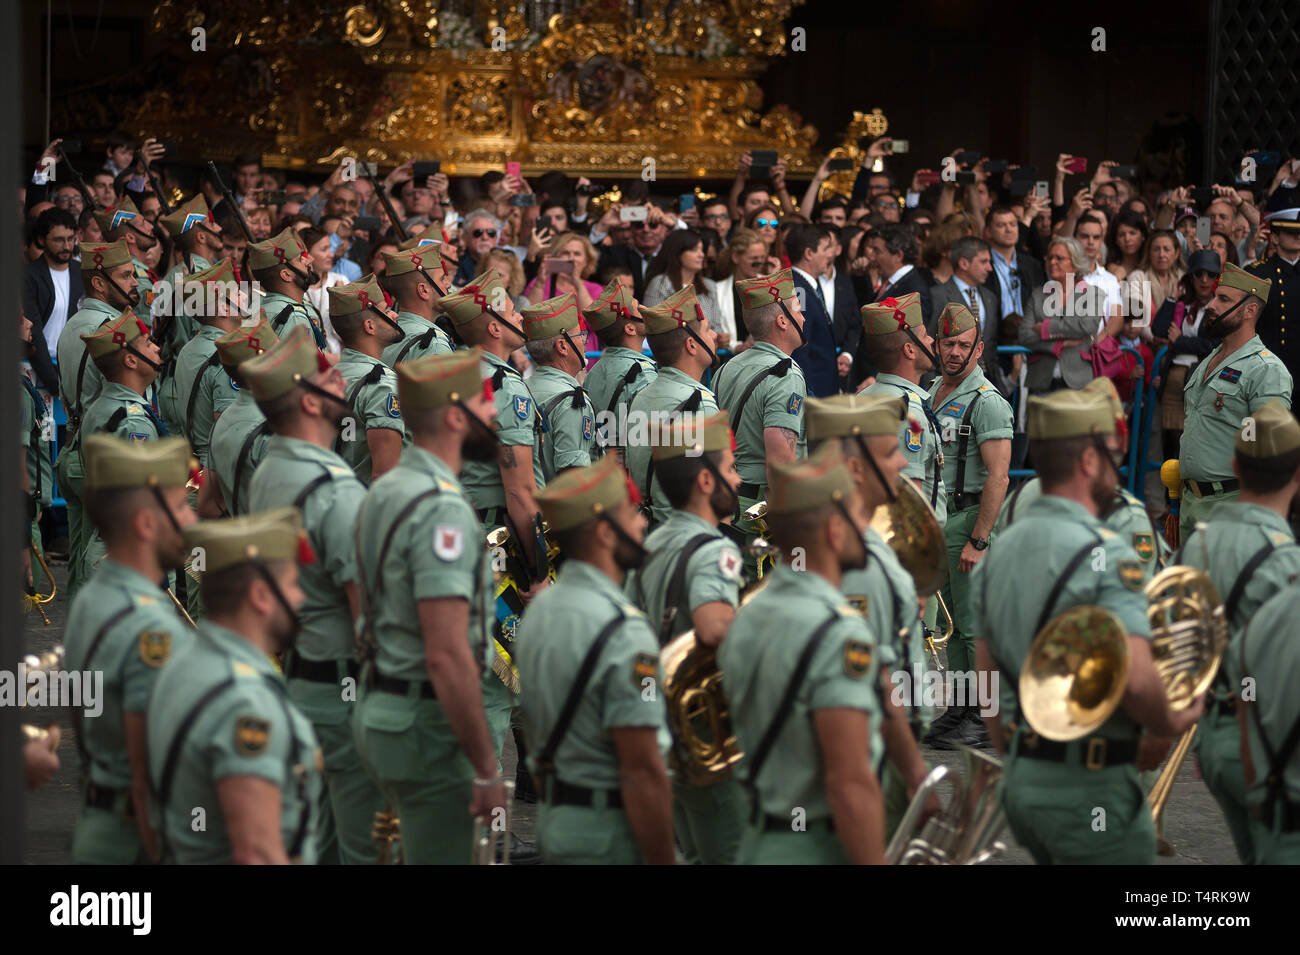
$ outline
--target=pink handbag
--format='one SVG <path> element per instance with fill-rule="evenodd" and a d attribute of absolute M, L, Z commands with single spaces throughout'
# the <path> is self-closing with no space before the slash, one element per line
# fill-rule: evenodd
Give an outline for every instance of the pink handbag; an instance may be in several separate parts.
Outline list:
<path fill-rule="evenodd" d="M 1092 366 L 1095 377 L 1113 377 L 1121 373 L 1125 370 L 1123 353 L 1117 340 L 1110 337 L 1105 337 L 1094 343 L 1090 347 L 1083 355 L 1088 358 Z"/>

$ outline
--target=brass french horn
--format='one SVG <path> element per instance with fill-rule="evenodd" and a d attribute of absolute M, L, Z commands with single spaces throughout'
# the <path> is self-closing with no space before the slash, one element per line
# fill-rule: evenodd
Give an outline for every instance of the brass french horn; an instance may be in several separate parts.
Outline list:
<path fill-rule="evenodd" d="M 1084 605 L 1070 608 L 1050 620 L 1035 637 L 1019 676 L 1020 707 L 1030 727 L 1043 738 L 1063 742 L 1082 738 L 1104 724 L 1118 707 L 1126 687 L 1129 669 L 1128 634 L 1116 614 L 1097 606 Z"/>
<path fill-rule="evenodd" d="M 919 596 L 927 597 L 938 592 L 946 579 L 948 571 L 947 547 L 942 526 L 934 510 L 911 480 L 904 479 L 899 482 L 898 494 L 893 502 L 877 506 L 869 524 L 889 545 L 914 581 Z"/>

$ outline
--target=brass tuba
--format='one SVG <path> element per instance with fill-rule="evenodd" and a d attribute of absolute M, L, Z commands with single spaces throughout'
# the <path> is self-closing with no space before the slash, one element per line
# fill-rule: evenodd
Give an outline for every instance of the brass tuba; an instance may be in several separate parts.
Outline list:
<path fill-rule="evenodd" d="M 699 645 L 692 629 L 670 641 L 660 653 L 660 665 L 663 676 L 666 708 L 674 745 L 670 757 L 674 769 L 693 786 L 710 786 L 730 778 L 733 767 L 742 757 L 732 723 L 714 648 Z M 765 587 L 770 578 L 764 577 L 745 587 L 739 605 L 744 606 Z M 760 538 L 750 545 L 750 551 L 773 547 Z"/>
<path fill-rule="evenodd" d="M 964 776 L 956 776 L 948 766 L 938 766 L 929 773 L 917 791 L 886 850 L 886 859 L 889 864 L 914 865 L 972 865 L 986 862 L 1005 852 L 1005 844 L 999 840 L 1006 821 L 1000 802 L 1001 762 L 994 757 L 961 745 L 965 770 Z M 950 778 L 952 792 L 942 812 L 926 820 L 917 832 L 920 816 L 929 797 L 944 779 Z"/>

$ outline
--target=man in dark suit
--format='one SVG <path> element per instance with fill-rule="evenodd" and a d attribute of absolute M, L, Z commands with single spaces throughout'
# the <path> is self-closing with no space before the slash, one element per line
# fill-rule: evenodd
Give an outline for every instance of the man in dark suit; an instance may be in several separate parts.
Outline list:
<path fill-rule="evenodd" d="M 915 292 L 920 298 L 923 319 L 929 328 L 932 313 L 931 290 L 923 276 L 915 267 L 919 251 L 915 235 L 910 227 L 898 224 L 888 224 L 867 235 L 863 248 L 883 280 L 871 301 L 877 302 Z M 863 345 L 864 335 L 855 350 L 851 376 L 853 381 L 860 382 L 875 375 L 875 368 Z"/>
<path fill-rule="evenodd" d="M 953 276 L 947 281 L 931 289 L 932 308 L 937 316 L 948 303 L 960 304 L 968 308 L 980 325 L 984 351 L 980 361 L 984 373 L 1004 397 L 1009 399 L 1012 388 L 997 357 L 998 334 L 1001 316 L 1000 301 L 984 284 L 992 268 L 989 246 L 984 240 L 966 235 L 953 243 L 950 255 L 953 268 Z M 935 335 L 934 318 L 928 327 L 931 335 Z"/>
<path fill-rule="evenodd" d="M 985 283 L 999 301 L 1002 319 L 1023 316 L 1029 308 L 1030 296 L 1033 289 L 1042 289 L 1046 282 L 1046 274 L 1043 262 L 1019 247 L 1021 224 L 1017 221 L 1015 211 L 1006 206 L 998 206 L 991 210 L 986 224 L 984 238 L 989 243 L 992 266 Z"/>
<path fill-rule="evenodd" d="M 646 211 L 646 219 L 625 222 L 631 233 L 632 245 L 618 244 L 601 247 L 596 271 L 598 275 L 611 265 L 619 266 L 629 270 L 633 278 L 633 295 L 639 302 L 644 296 L 646 281 L 645 277 L 650 263 L 661 247 L 669 229 L 675 224 L 676 218 L 668 215 L 652 203 L 647 203 L 642 206 Z"/>
<path fill-rule="evenodd" d="M 46 209 L 37 219 L 36 238 L 44 253 L 25 268 L 23 302 L 24 311 L 33 324 L 32 366 L 43 386 L 53 395 L 59 395 L 58 379 L 52 360 L 56 352 L 58 337 L 69 316 L 75 312 L 83 294 L 80 269 L 72 267 L 77 223 L 70 213 L 60 208 Z"/>
<path fill-rule="evenodd" d="M 808 393 L 816 397 L 826 397 L 839 393 L 841 372 L 837 356 L 835 334 L 825 298 L 818 279 L 826 270 L 834 254 L 834 245 L 829 226 L 802 224 L 793 227 L 786 236 L 785 249 L 792 262 L 792 276 L 804 317 L 803 332 L 806 343 L 791 354 L 803 371 Z"/>
<path fill-rule="evenodd" d="M 842 247 L 837 230 L 832 228 L 832 257 L 826 273 L 818 278 L 830 315 L 836 346 L 841 354 L 848 356 L 844 361 L 849 363 L 856 352 L 862 333 L 863 325 L 853 281 L 848 272 L 837 268 L 836 263 L 842 251 Z M 850 391 L 857 383 L 850 380 Z"/>

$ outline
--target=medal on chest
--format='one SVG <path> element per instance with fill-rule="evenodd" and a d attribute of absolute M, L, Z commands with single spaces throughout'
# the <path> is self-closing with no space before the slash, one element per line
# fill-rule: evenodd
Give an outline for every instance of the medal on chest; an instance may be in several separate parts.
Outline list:
<path fill-rule="evenodd" d="M 1224 395 L 1215 391 L 1216 397 L 1214 404 L 1215 410 L 1221 410 L 1224 406 Z"/>

